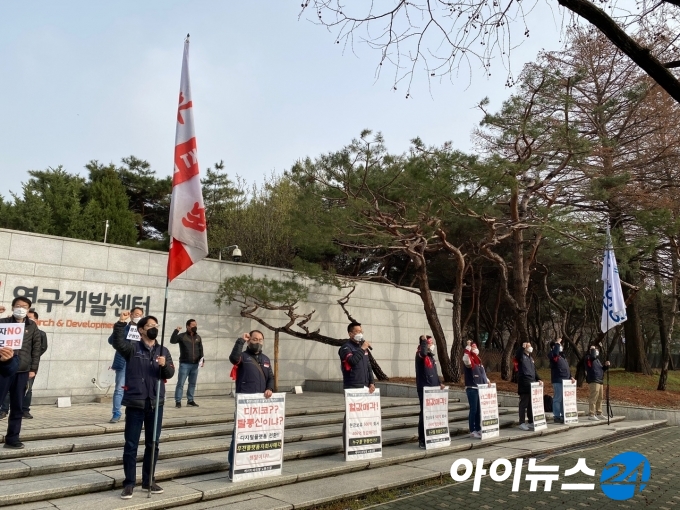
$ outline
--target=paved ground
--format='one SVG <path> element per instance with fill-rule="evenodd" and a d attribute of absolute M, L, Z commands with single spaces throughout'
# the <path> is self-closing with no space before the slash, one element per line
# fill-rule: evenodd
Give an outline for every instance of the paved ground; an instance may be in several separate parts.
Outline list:
<path fill-rule="evenodd" d="M 539 465 L 560 465 L 560 480 L 554 483 L 550 492 L 545 492 L 541 481 L 536 492 L 530 492 L 530 483 L 523 479 L 527 472 L 527 465 L 525 461 L 519 493 L 511 491 L 513 476 L 504 482 L 495 482 L 487 476 L 482 478 L 480 492 L 472 492 L 472 480 L 428 491 L 412 496 L 401 498 L 392 502 L 371 507 L 382 510 L 398 510 L 460 508 L 518 510 L 548 509 L 558 510 L 647 508 L 665 510 L 680 508 L 680 427 L 668 427 L 635 437 L 621 440 L 598 447 L 567 453 L 539 460 Z M 603 466 L 614 456 L 627 451 L 639 452 L 646 456 L 651 465 L 651 479 L 642 492 L 636 494 L 634 498 L 626 501 L 615 501 L 608 498 L 601 490 L 599 481 Z M 565 479 L 564 470 L 574 467 L 581 457 L 586 458 L 588 467 L 596 471 L 596 476 L 589 477 L 580 473 Z M 571 483 L 595 483 L 595 489 L 587 491 L 560 491 L 560 485 L 565 480 Z M 475 456 L 469 455 L 470 460 L 476 460 Z"/>

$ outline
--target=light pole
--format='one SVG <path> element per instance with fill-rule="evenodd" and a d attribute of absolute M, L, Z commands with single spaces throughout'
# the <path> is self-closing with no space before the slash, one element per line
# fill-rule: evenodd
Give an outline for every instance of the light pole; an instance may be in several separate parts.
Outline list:
<path fill-rule="evenodd" d="M 106 243 L 107 239 L 107 237 L 109 226 L 109 220 L 106 220 L 105 223 L 105 232 L 104 241 L 102 242 Z"/>
<path fill-rule="evenodd" d="M 232 252 L 232 260 L 235 262 L 240 262 L 242 255 L 242 253 L 238 246 L 239 245 L 232 245 L 225 248 L 219 250 L 218 260 L 222 261 L 222 250 L 228 250 L 232 248 L 234 248 Z"/>

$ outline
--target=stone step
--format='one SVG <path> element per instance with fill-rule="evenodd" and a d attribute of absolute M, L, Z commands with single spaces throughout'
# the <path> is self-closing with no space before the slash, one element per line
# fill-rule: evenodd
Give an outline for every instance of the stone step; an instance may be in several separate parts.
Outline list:
<path fill-rule="evenodd" d="M 94 450 L 83 451 L 79 449 L 69 453 L 56 455 L 26 456 L 0 461 L 0 480 L 83 469 L 120 465 L 122 461 L 121 452 L 124 441 L 121 434 L 114 444 L 105 443 L 105 447 Z M 160 460 L 228 451 L 231 439 L 232 425 L 219 428 L 212 428 L 213 434 L 197 436 L 203 441 L 198 441 L 193 437 L 186 439 L 176 439 L 170 442 L 163 442 L 159 455 Z M 321 425 L 309 425 L 305 423 L 304 427 L 286 429 L 284 441 L 288 458 L 297 458 L 301 455 L 292 448 L 293 443 L 341 436 L 341 424 Z M 417 427 L 418 417 L 406 417 L 388 418 L 383 421 L 383 430 L 388 431 Z M 455 411 L 450 413 L 451 433 L 467 431 L 464 424 L 457 423 L 467 421 L 468 411 Z M 44 451 L 41 445 L 27 445 L 26 451 L 32 448 Z M 138 460 L 142 460 L 144 450 L 140 449 Z M 502 409 L 498 412 L 504 416 L 509 410 Z M 17 451 L 7 450 L 16 455 Z M 100 441 L 101 436 L 93 436 Z M 412 433 L 405 436 L 411 439 Z"/>
<path fill-rule="evenodd" d="M 198 475 L 200 483 L 207 483 L 206 494 L 201 494 L 201 499 L 219 498 L 264 487 L 295 483 L 302 480 L 322 478 L 374 466 L 389 465 L 471 449 L 480 445 L 502 443 L 568 431 L 572 428 L 598 426 L 606 422 L 582 422 L 572 426 L 556 425 L 544 431 L 530 432 L 511 430 L 504 432 L 503 436 L 482 442 L 468 438 L 466 424 L 452 430 L 452 435 L 464 431 L 465 437 L 455 438 L 451 447 L 431 451 L 420 450 L 410 442 L 417 441 L 417 431 L 413 429 L 388 430 L 383 433 L 384 457 L 370 461 L 345 462 L 339 437 L 296 442 L 284 447 L 284 458 L 286 462 L 283 476 L 225 485 L 226 453 L 228 446 L 226 438 L 222 441 L 224 451 L 199 455 L 159 460 L 155 474 L 158 481 L 173 479 L 173 484 L 185 478 Z M 76 471 L 6 479 L 0 486 L 0 506 L 39 501 L 91 493 L 97 493 L 121 487 L 124 477 L 122 468 L 118 465 L 93 469 L 81 469 Z M 506 428 L 516 424 L 515 418 L 501 417 L 501 427 Z M 177 492 L 181 497 L 176 504 L 186 504 L 185 491 L 178 487 Z M 81 508 L 91 508 L 92 500 L 88 500 Z M 164 503 L 158 508 L 173 504 L 163 499 Z M 138 466 L 138 480 L 141 479 L 141 466 Z M 175 492 L 167 491 L 168 497 Z M 208 477 L 207 482 L 200 477 Z"/>
<path fill-rule="evenodd" d="M 31 435 L 22 433 L 21 440 L 26 442 L 26 447 L 21 450 L 0 449 L 0 461 L 19 458 L 114 448 L 122 448 L 124 442 L 123 433 L 124 427 L 119 430 L 103 434 L 77 436 L 71 441 L 64 441 L 72 438 L 65 436 L 55 439 L 31 439 Z M 184 440 L 225 435 L 231 434 L 233 427 L 233 412 L 227 421 L 212 425 L 197 426 L 181 428 L 176 427 L 167 429 L 163 420 L 163 432 L 161 438 L 162 443 Z M 286 430 L 293 430 L 301 427 L 320 426 L 331 424 L 341 424 L 344 418 L 344 412 L 336 412 L 317 415 L 296 415 L 286 419 Z M 419 410 L 419 406 L 394 406 L 385 410 L 382 414 L 385 419 L 398 418 L 417 417 Z M 449 412 L 453 413 L 469 409 L 467 404 L 449 404 Z M 290 441 L 295 441 L 295 434 L 290 434 Z"/>
<path fill-rule="evenodd" d="M 384 448 L 383 458 L 366 461 L 345 462 L 341 454 L 286 462 L 282 476 L 237 483 L 229 482 L 224 471 L 191 476 L 187 474 L 162 483 L 165 493 L 148 498 L 138 487 L 132 500 L 119 499 L 120 490 L 99 489 L 93 493 L 60 497 L 66 489 L 64 478 L 54 481 L 52 487 L 46 479 L 32 484 L 32 493 L 17 484 L 5 491 L 3 486 L 0 504 L 13 504 L 22 501 L 40 501 L 33 505 L 16 507 L 25 510 L 48 508 L 66 510 L 97 508 L 116 509 L 157 509 L 181 506 L 190 510 L 217 508 L 251 509 L 306 508 L 336 500 L 415 483 L 448 475 L 452 463 L 462 452 L 474 450 L 467 458 L 484 458 L 487 466 L 497 458 L 524 458 L 617 435 L 633 430 L 640 432 L 665 423 L 665 421 L 624 423 L 619 419 L 609 425 L 605 422 L 583 422 L 571 426 L 555 425 L 543 431 L 525 432 L 518 430 L 505 431 L 502 437 L 484 441 L 456 437 L 449 448 L 426 451 L 409 444 L 388 447 Z M 92 485 L 105 485 L 100 477 L 109 476 L 114 487 L 114 471 L 103 471 L 98 473 L 73 472 L 73 487 L 84 487 L 86 480 Z M 332 477 L 332 483 L 319 483 L 319 480 Z M 219 463 L 219 459 L 212 458 L 215 454 L 205 456 Z M 15 496 L 10 499 L 4 496 L 13 492 Z"/>

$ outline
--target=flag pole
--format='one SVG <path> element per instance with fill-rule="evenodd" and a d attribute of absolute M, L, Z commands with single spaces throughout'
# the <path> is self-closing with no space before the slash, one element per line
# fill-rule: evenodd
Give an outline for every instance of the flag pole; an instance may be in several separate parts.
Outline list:
<path fill-rule="evenodd" d="M 610 397 L 610 386 L 609 369 L 607 370 L 606 389 L 606 401 L 607 417 L 608 425 L 610 425 L 610 416 L 611 412 Z M 606 233 L 607 231 L 606 248 L 608 250 L 607 259 L 610 255 L 609 252 L 613 247 L 611 239 L 610 227 L 609 218 L 606 219 L 607 225 Z M 603 349 L 604 358 L 607 359 L 608 355 L 608 349 L 609 345 L 608 340 L 610 326 L 609 328 L 609 311 L 607 311 L 607 330 L 605 334 L 605 349 Z"/>
<path fill-rule="evenodd" d="M 160 388 L 161 384 L 160 367 L 159 368 L 159 375 L 157 383 L 154 413 L 154 423 L 152 441 L 153 439 L 153 446 L 151 456 L 150 470 L 148 492 L 147 498 L 151 498 L 151 491 L 154 483 L 155 467 L 155 452 L 159 445 L 159 442 L 157 437 L 158 429 L 158 421 L 160 398 Z M 160 352 L 162 356 L 163 351 L 166 320 L 168 297 L 169 280 L 166 276 L 166 282 L 164 303 L 162 321 Z"/>

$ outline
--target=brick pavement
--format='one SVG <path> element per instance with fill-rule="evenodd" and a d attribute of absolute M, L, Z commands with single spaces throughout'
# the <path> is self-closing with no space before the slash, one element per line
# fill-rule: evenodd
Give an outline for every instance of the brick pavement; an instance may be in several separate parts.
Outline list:
<path fill-rule="evenodd" d="M 472 492 L 472 480 L 446 486 L 369 508 L 384 510 L 441 509 L 452 508 L 520 510 L 548 509 L 552 510 L 615 509 L 647 508 L 665 510 L 680 509 L 680 427 L 667 427 L 638 436 L 595 447 L 582 449 L 539 460 L 539 465 L 560 465 L 560 480 L 554 483 L 550 492 L 545 492 L 541 481 L 536 492 L 529 492 L 529 482 L 524 480 L 527 470 L 526 460 L 523 469 L 523 478 L 519 492 L 512 492 L 512 476 L 504 482 L 495 482 L 487 476 L 482 478 L 480 492 Z M 608 498 L 601 490 L 599 480 L 604 465 L 614 456 L 627 451 L 639 452 L 646 456 L 651 465 L 651 478 L 642 492 L 638 492 L 632 499 L 625 501 L 615 501 Z M 593 478 L 580 473 L 565 479 L 564 470 L 574 467 L 580 457 L 586 458 L 588 467 L 597 471 Z M 560 485 L 564 481 L 571 483 L 595 483 L 595 489 L 587 491 L 560 491 Z M 468 458 L 474 462 L 476 458 L 469 454 Z"/>

